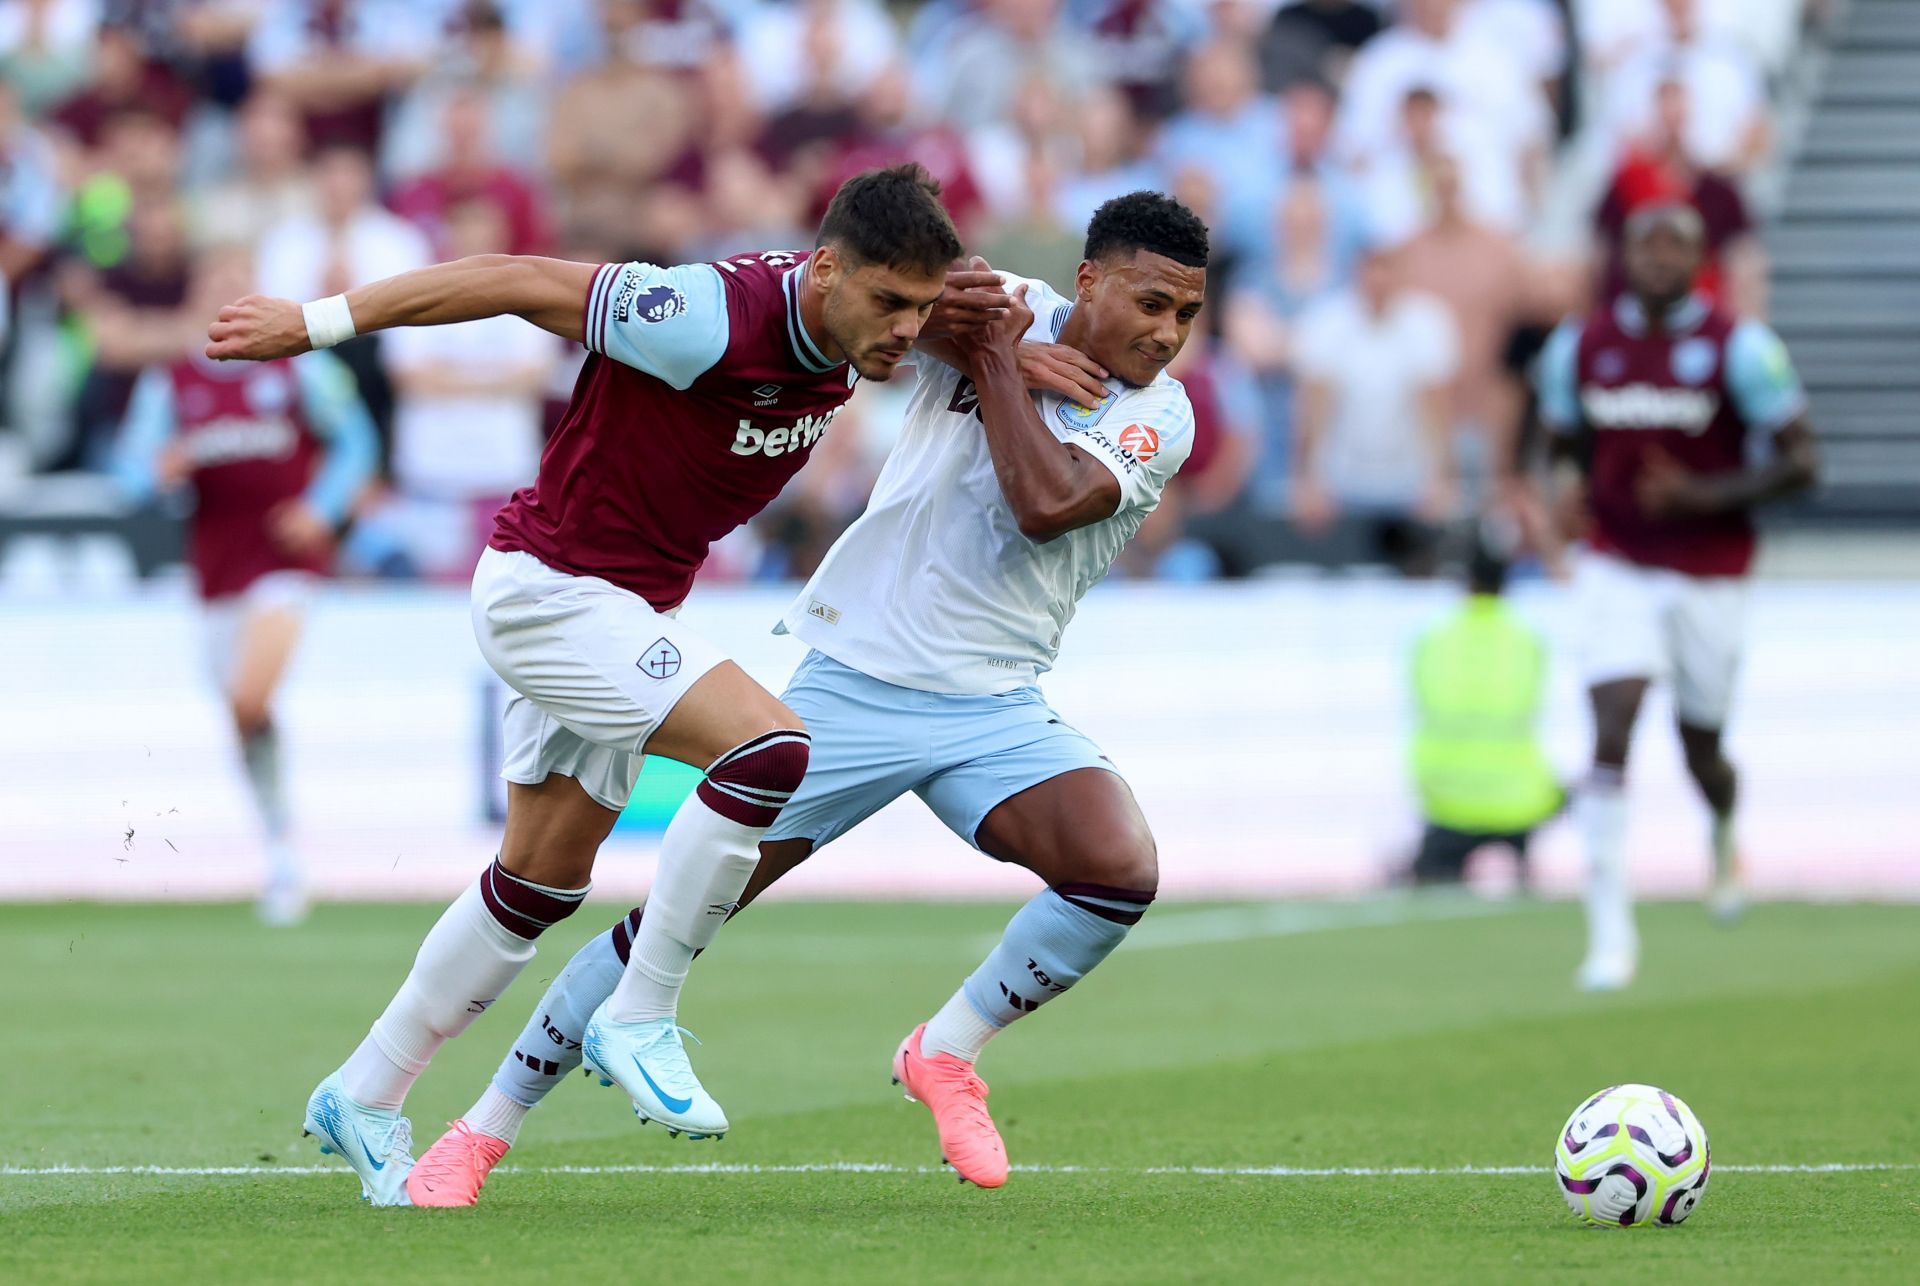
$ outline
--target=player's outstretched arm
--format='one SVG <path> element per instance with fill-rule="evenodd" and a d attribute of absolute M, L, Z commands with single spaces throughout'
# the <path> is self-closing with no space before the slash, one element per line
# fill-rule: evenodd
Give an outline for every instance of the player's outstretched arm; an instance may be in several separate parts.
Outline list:
<path fill-rule="evenodd" d="M 1025 286 L 1016 287 L 1007 316 L 955 341 L 963 367 L 975 380 L 981 417 L 998 481 L 1023 534 L 1043 542 L 1112 516 L 1120 507 L 1123 492 L 1113 472 L 1075 445 L 1058 441 L 1041 419 L 1026 386 L 1017 349 L 1033 318 L 1024 301 Z"/>
<path fill-rule="evenodd" d="M 414 270 L 309 304 L 252 294 L 223 307 L 208 329 L 207 357 L 218 359 L 267 360 L 289 357 L 357 335 L 399 326 L 441 325 L 512 313 L 563 338 L 579 342 L 584 336 L 584 305 L 598 265 L 533 256 L 479 255 Z"/>

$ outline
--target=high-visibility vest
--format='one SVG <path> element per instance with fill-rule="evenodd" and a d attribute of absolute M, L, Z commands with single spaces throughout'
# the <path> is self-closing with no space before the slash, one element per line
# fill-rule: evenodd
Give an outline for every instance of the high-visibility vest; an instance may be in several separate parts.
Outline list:
<path fill-rule="evenodd" d="M 1428 821 L 1471 833 L 1517 832 L 1534 827 L 1558 810 L 1562 790 L 1538 742 L 1537 727 L 1547 662 L 1543 642 L 1497 595 L 1472 595 L 1456 614 L 1425 632 L 1416 644 L 1413 679 L 1418 724 L 1413 747 L 1413 771 Z"/>

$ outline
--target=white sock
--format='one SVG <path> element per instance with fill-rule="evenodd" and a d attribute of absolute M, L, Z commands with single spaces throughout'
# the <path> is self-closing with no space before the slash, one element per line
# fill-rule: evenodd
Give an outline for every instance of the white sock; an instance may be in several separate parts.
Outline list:
<path fill-rule="evenodd" d="M 512 1100 L 489 1083 L 479 1100 L 462 1118 L 470 1129 L 500 1140 L 511 1146 L 516 1142 L 518 1133 L 531 1108 Z"/>
<path fill-rule="evenodd" d="M 478 883 L 468 886 L 430 930 L 403 985 L 357 1049 L 340 1070 L 347 1097 L 364 1106 L 398 1111 L 409 1089 L 440 1046 L 462 1031 L 494 1002 L 535 954 L 534 942 L 507 931 L 487 908 Z"/>
<path fill-rule="evenodd" d="M 1717 815 L 1713 818 L 1711 833 L 1711 849 L 1715 878 L 1725 879 L 1732 875 L 1737 853 L 1737 841 L 1733 816 L 1729 814 Z"/>
<path fill-rule="evenodd" d="M 605 1007 L 609 1018 L 620 1023 L 675 1017 L 678 998 L 695 952 L 709 945 L 736 905 L 758 862 L 758 845 L 767 828 L 744 825 L 719 815 L 696 795 L 687 798 L 673 817 L 663 838 L 659 868 L 647 896 L 645 914 L 634 937 L 627 965 Z"/>
<path fill-rule="evenodd" d="M 1625 850 L 1627 811 L 1622 775 L 1618 769 L 1596 768 L 1581 791 L 1577 804 L 1578 818 L 1586 840 L 1588 867 L 1585 904 L 1588 927 L 1590 956 L 1637 955 L 1638 943 L 1633 916 Z"/>
<path fill-rule="evenodd" d="M 924 1056 L 946 1053 L 971 1063 L 977 1060 L 984 1045 L 1002 1029 L 979 1014 L 967 997 L 963 987 L 956 992 L 927 1024 L 922 1036 L 921 1049 Z"/>

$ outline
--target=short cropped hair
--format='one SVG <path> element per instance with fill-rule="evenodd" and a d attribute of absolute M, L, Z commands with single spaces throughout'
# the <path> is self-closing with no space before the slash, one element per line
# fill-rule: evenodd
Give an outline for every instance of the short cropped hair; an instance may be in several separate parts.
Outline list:
<path fill-rule="evenodd" d="M 944 272 L 962 255 L 962 245 L 940 197 L 941 186 L 922 165 L 909 163 L 861 172 L 842 184 L 831 201 L 819 227 L 816 246 L 833 245 L 855 265 L 882 264 L 895 269 L 929 274 Z"/>
<path fill-rule="evenodd" d="M 1142 190 L 1113 198 L 1098 208 L 1088 226 L 1083 258 L 1100 262 L 1114 256 L 1129 256 L 1142 249 L 1190 267 L 1206 267 L 1209 256 L 1208 227 L 1191 209 L 1164 193 Z"/>

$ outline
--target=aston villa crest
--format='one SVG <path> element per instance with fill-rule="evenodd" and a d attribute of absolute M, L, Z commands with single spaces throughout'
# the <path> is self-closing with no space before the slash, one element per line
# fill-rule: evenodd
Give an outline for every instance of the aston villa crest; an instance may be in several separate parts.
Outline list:
<path fill-rule="evenodd" d="M 1117 400 L 1117 393 L 1109 392 L 1103 399 L 1091 406 L 1073 402 L 1062 401 L 1058 409 L 1058 417 L 1069 429 L 1084 430 L 1097 425 Z"/>

